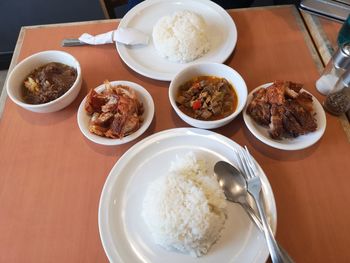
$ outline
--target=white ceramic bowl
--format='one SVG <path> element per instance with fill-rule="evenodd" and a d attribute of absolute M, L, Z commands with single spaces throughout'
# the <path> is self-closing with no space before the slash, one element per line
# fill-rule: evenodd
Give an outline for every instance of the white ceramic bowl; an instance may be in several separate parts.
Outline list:
<path fill-rule="evenodd" d="M 213 63 L 198 63 L 187 67 L 178 73 L 170 83 L 169 92 L 169 96 L 170 102 L 173 108 L 180 118 L 184 121 L 192 126 L 199 128 L 208 129 L 212 129 L 220 127 L 225 125 L 232 121 L 243 109 L 246 103 L 247 97 L 247 88 L 245 82 L 238 72 L 230 67 L 223 64 Z M 177 105 L 175 99 L 177 95 L 179 87 L 187 81 L 194 77 L 198 76 L 214 76 L 224 78 L 230 82 L 233 86 L 237 94 L 238 102 L 236 110 L 230 115 L 224 118 L 218 120 L 208 121 L 195 119 L 187 115 L 180 110 Z"/>
<path fill-rule="evenodd" d="M 81 68 L 78 60 L 68 53 L 62 51 L 50 50 L 33 54 L 17 64 L 11 72 L 6 83 L 7 93 L 11 100 L 19 106 L 30 111 L 41 113 L 46 113 L 58 111 L 69 105 L 77 96 L 80 90 L 82 82 L 82 77 Z M 77 70 L 77 78 L 70 89 L 60 97 L 52 101 L 41 104 L 29 104 L 24 101 L 21 95 L 21 90 L 23 83 L 26 78 L 33 70 L 50 62 L 58 62 L 72 67 Z"/>
<path fill-rule="evenodd" d="M 152 97 L 146 89 L 139 85 L 135 83 L 127 81 L 111 81 L 112 86 L 121 85 L 128 86 L 133 89 L 136 93 L 139 99 L 143 104 L 144 109 L 143 118 L 143 122 L 141 126 L 138 130 L 131 134 L 120 139 L 115 139 L 99 136 L 90 132 L 88 127 L 91 117 L 86 113 L 85 107 L 86 97 L 84 98 L 79 107 L 77 115 L 78 126 L 85 137 L 94 142 L 98 144 L 105 145 L 118 145 L 126 143 L 131 141 L 137 138 L 145 132 L 151 123 L 153 119 L 154 113 L 154 103 Z M 102 92 L 105 88 L 105 84 L 103 84 L 94 89 L 97 92 Z"/>

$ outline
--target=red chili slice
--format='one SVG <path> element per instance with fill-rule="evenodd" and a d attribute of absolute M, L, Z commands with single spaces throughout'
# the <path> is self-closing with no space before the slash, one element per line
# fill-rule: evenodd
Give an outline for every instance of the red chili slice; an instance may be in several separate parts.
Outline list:
<path fill-rule="evenodd" d="M 193 102 L 192 106 L 193 110 L 196 110 L 201 108 L 201 100 L 197 100 Z"/>

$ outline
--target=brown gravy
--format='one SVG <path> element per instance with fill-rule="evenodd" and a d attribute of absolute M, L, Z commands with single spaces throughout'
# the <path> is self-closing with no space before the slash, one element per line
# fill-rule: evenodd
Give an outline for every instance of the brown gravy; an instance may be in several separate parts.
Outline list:
<path fill-rule="evenodd" d="M 53 62 L 44 65 L 33 70 L 25 80 L 22 87 L 22 95 L 25 102 L 31 104 L 40 104 L 49 102 L 54 100 L 58 98 L 68 91 L 75 81 L 77 77 L 77 73 L 76 69 L 61 63 Z"/>

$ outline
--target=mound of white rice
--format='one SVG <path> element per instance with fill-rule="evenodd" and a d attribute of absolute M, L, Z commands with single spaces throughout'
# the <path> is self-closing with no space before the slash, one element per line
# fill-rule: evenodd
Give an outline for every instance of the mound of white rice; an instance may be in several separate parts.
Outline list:
<path fill-rule="evenodd" d="M 170 16 L 165 16 L 159 19 L 153 29 L 153 34 L 152 34 L 155 47 L 160 55 L 172 61 L 179 62 L 190 62 L 203 55 L 210 49 L 210 44 L 207 35 L 205 20 L 199 15 L 190 11 L 185 10 L 176 12 Z"/>
<path fill-rule="evenodd" d="M 143 205 L 142 215 L 156 243 L 169 250 L 176 249 L 194 256 L 200 256 L 207 253 L 212 244 L 216 242 L 224 225 L 226 217 L 226 203 L 224 194 L 214 176 L 207 173 L 206 163 L 196 159 L 195 154 L 191 152 L 181 158 L 177 157 L 176 161 L 171 164 L 169 174 L 161 177 L 152 183 L 147 190 Z"/>

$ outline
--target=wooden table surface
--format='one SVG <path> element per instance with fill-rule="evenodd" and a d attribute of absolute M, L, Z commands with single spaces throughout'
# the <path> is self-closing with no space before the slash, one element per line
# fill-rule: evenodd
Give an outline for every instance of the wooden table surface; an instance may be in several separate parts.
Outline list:
<path fill-rule="evenodd" d="M 81 63 L 83 75 L 83 86 L 78 98 L 68 107 L 58 112 L 49 114 L 37 114 L 22 110 L 7 98 L 0 124 L 0 203 L 0 262 L 107 262 L 99 237 L 97 217 L 99 197 L 106 178 L 110 170 L 123 153 L 138 141 L 156 132 L 177 127 L 187 127 L 172 110 L 167 98 L 169 83 L 149 79 L 134 72 L 122 62 L 113 45 L 64 48 L 59 45 L 63 38 L 76 37 L 85 32 L 96 34 L 115 29 L 118 21 L 109 20 L 103 22 L 23 28 L 17 48 L 18 61 L 14 58 L 13 64 L 38 51 L 53 49 L 67 51 L 76 57 Z M 215 131 L 234 140 L 241 145 L 247 145 L 267 175 L 273 189 L 276 201 L 278 218 L 277 238 L 297 262 L 349 262 L 350 256 L 348 249 L 350 241 L 349 228 L 350 210 L 345 208 L 350 201 L 348 186 L 350 182 L 349 142 L 341 122 L 337 118 L 327 114 L 327 129 L 320 141 L 307 149 L 296 151 L 284 151 L 272 148 L 258 141 L 247 129 L 241 116 L 228 125 Z M 304 83 L 306 88 L 321 100 L 322 96 L 317 93 L 314 84 L 322 68 L 322 63 L 300 16 L 294 5 L 281 7 L 240 9 L 229 11 L 238 28 L 238 41 L 234 52 L 225 63 L 240 72 L 250 91 L 261 84 L 277 80 L 289 80 Z M 150 127 L 141 138 L 125 145 L 112 147 L 99 146 L 89 141 L 80 133 L 76 120 L 76 111 L 87 91 L 102 83 L 105 79 L 114 80 L 123 79 L 136 82 L 144 86 L 153 97 L 155 104 L 155 117 Z"/>

